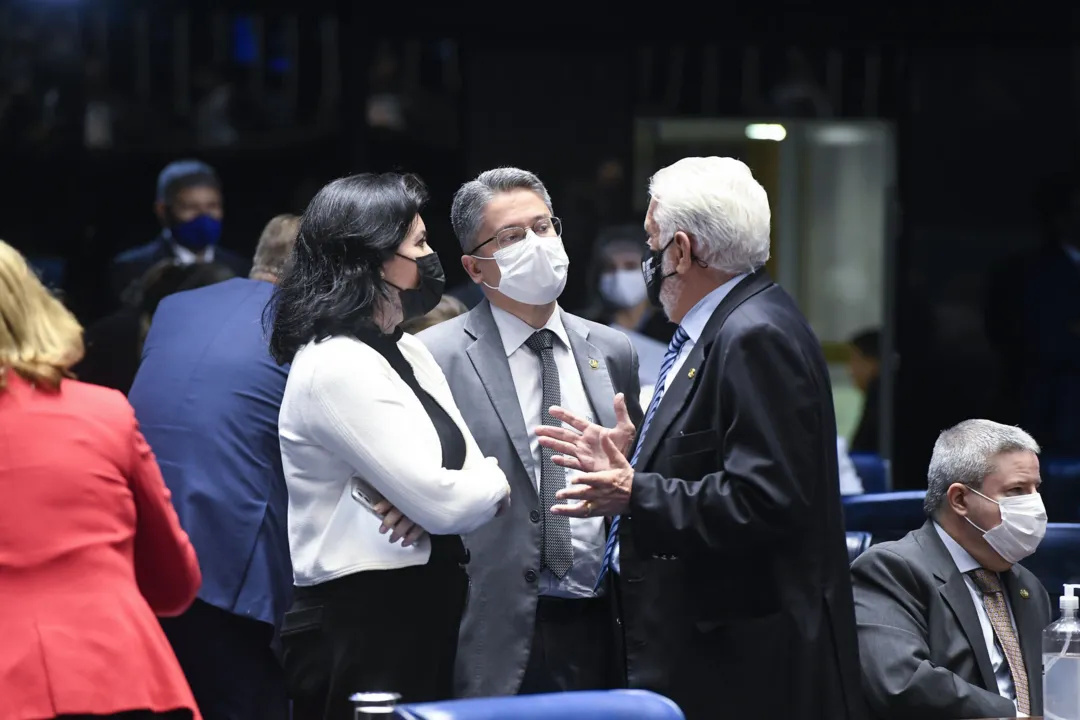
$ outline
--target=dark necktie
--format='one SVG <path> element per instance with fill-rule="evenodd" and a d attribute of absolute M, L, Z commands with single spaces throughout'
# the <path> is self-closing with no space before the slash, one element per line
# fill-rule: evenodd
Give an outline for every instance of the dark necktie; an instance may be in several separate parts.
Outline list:
<path fill-rule="evenodd" d="M 631 467 L 636 465 L 647 432 L 651 424 L 654 415 L 665 393 L 667 377 L 686 342 L 689 340 L 689 334 L 679 325 L 668 346 L 641 429 L 638 435 L 638 444 L 630 461 Z M 598 590 L 614 559 L 614 552 L 618 542 L 618 530 L 620 522 L 620 516 L 616 516 L 611 523 L 600 570 L 594 588 L 594 593 Z"/>
<path fill-rule="evenodd" d="M 1013 628 L 1000 579 L 997 574 L 983 568 L 967 572 L 982 594 L 984 607 L 988 616 L 996 638 L 1004 653 L 1012 676 L 1019 713 L 1030 714 L 1028 678 L 1025 663 L 1017 636 Z"/>
<path fill-rule="evenodd" d="M 552 514 L 549 508 L 558 503 L 555 493 L 566 487 L 565 469 L 553 462 L 554 451 L 541 447 L 541 473 L 539 497 L 542 508 L 542 563 L 559 579 L 563 578 L 572 566 L 573 552 L 569 518 Z M 562 426 L 549 413 L 549 407 L 561 404 L 561 389 L 558 371 L 553 352 L 554 332 L 545 329 L 536 332 L 527 339 L 526 346 L 540 358 L 542 369 L 542 425 L 547 426 Z"/>

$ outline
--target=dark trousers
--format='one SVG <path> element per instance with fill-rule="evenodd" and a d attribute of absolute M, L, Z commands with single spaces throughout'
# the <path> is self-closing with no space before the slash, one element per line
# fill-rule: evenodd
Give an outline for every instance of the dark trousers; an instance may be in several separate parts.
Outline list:
<path fill-rule="evenodd" d="M 353 709 L 348 697 L 357 692 L 396 692 L 405 703 L 451 699 L 459 628 L 468 593 L 468 577 L 463 567 L 468 558 L 458 537 L 432 537 L 432 558 L 427 565 L 383 571 L 362 571 L 313 586 L 295 588 L 293 608 L 286 615 L 282 636 L 287 684 L 293 703 L 293 720 L 353 720 Z"/>
<path fill-rule="evenodd" d="M 531 694 L 586 690 L 599 690 L 619 687 L 610 604 L 607 597 L 583 599 L 568 599 L 541 596 L 538 600 L 531 650 L 519 694 Z"/>
<path fill-rule="evenodd" d="M 273 627 L 269 624 L 236 615 L 197 599 L 185 613 L 175 618 L 162 618 L 161 623 L 189 683 L 204 720 L 288 720 L 288 701 L 284 688 L 284 677 L 280 663 L 272 651 Z"/>

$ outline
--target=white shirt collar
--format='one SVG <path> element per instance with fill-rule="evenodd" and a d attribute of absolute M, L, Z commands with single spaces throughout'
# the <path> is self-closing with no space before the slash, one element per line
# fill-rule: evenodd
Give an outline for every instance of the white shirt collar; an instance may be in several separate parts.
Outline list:
<path fill-rule="evenodd" d="M 741 280 L 750 273 L 743 273 L 733 277 L 698 301 L 687 313 L 680 324 L 692 342 L 696 344 L 708 322 L 719 305 L 726 296 Z"/>
<path fill-rule="evenodd" d="M 982 567 L 971 555 L 936 522 L 934 522 L 934 527 L 949 553 L 954 563 L 961 574 L 964 574 Z"/>
<path fill-rule="evenodd" d="M 507 357 L 513 355 L 537 329 L 510 313 L 491 304 L 491 311 L 500 335 Z M 566 347 L 570 347 L 569 337 L 562 321 L 560 308 L 557 306 L 549 319 L 542 329 L 551 330 L 562 342 Z"/>

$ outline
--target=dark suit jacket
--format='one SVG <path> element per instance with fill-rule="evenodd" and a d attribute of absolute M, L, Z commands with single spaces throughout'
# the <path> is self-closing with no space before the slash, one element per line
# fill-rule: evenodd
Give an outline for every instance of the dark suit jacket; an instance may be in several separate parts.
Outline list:
<path fill-rule="evenodd" d="M 962 718 L 1013 717 L 1016 713 L 1013 702 L 999 695 L 975 606 L 966 583 L 930 521 L 897 542 L 880 543 L 861 555 L 852 566 L 863 683 L 870 708 L 876 717 L 954 720 Z M 1001 575 L 1011 606 L 1027 670 L 1032 715 L 1043 714 L 1041 633 L 1051 621 L 1048 595 L 1039 581 L 1019 564 Z"/>
<path fill-rule="evenodd" d="M 819 342 L 789 295 L 760 270 L 738 283 L 719 305 L 667 391 L 644 438 L 633 482 L 630 512 L 620 525 L 622 598 L 629 686 L 654 690 L 675 700 L 691 720 L 722 717 L 843 719 L 862 717 L 853 608 L 839 492 L 835 423 L 828 371 Z"/>
<path fill-rule="evenodd" d="M 150 242 L 121 252 L 114 257 L 110 264 L 110 286 L 114 301 L 118 299 L 131 284 L 141 278 L 144 273 L 160 261 L 174 256 L 174 252 L 168 240 L 160 235 Z M 250 261 L 223 247 L 217 246 L 214 250 L 214 261 L 230 268 L 237 276 L 244 277 L 250 272 L 251 265 Z"/>
<path fill-rule="evenodd" d="M 516 694 L 519 690 L 531 650 L 538 594 L 537 574 L 540 567 L 541 537 L 540 511 L 535 482 L 535 463 L 529 447 L 532 428 L 526 427 L 503 344 L 488 301 L 484 300 L 470 313 L 432 327 L 419 335 L 443 370 L 462 415 L 485 456 L 497 458 L 510 483 L 513 501 L 508 513 L 464 537 L 472 557 L 468 569 L 471 578 L 470 601 L 463 619 L 457 659 L 456 692 L 467 697 Z M 623 391 L 632 421 L 641 424 L 637 356 L 625 334 L 563 312 L 562 316 L 585 391 L 599 425 L 615 426 L 614 395 Z"/>
<path fill-rule="evenodd" d="M 217 284 L 169 296 L 159 305 L 144 346 L 143 361 L 128 396 L 144 432 L 154 451 L 183 526 L 198 552 L 204 576 L 199 599 L 234 614 L 277 625 L 291 600 L 292 574 L 286 527 L 287 497 L 278 438 L 277 420 L 288 372 L 271 359 L 262 325 L 262 312 L 271 296 L 273 284 L 236 277 Z"/>

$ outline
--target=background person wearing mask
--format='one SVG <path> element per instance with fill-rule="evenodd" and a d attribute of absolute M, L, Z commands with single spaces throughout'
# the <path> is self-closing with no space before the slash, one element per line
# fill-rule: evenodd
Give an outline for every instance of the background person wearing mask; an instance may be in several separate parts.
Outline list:
<path fill-rule="evenodd" d="M 646 225 L 652 254 L 645 268 L 650 299 L 678 324 L 630 463 L 607 431 L 566 409 L 551 413 L 574 428 L 539 427 L 543 446 L 561 455 L 559 464 L 587 471 L 560 493 L 556 513 L 576 518 L 588 511 L 614 517 L 601 574 L 613 569 L 620 592 L 629 686 L 657 691 L 675 700 L 690 720 L 735 717 L 839 720 L 862 717 L 853 611 L 837 473 L 836 430 L 828 369 L 818 340 L 793 299 L 763 270 L 770 253 L 770 209 L 767 194 L 746 165 L 732 158 L 687 158 L 658 171 L 651 180 Z"/>
<path fill-rule="evenodd" d="M 663 314 L 652 307 L 649 301 L 641 265 L 644 247 L 643 238 L 644 232 L 639 225 L 625 225 L 608 229 L 599 236 L 595 249 L 594 266 L 591 274 L 594 299 L 592 307 L 584 313 L 586 317 L 622 331 L 630 338 L 638 355 L 639 365 L 639 378 L 643 393 L 643 404 L 647 404 L 661 367 L 667 343 L 675 329 Z"/>
<path fill-rule="evenodd" d="M 216 261 L 227 266 L 238 276 L 246 276 L 251 265 L 246 259 L 218 245 L 221 236 L 224 213 L 221 182 L 213 168 L 198 160 L 180 160 L 167 165 L 158 176 L 154 211 L 162 227 L 161 233 L 149 243 L 121 252 L 112 260 L 110 268 L 110 283 L 114 297 L 123 300 L 127 289 L 156 263 L 168 258 L 181 264 Z"/>
<path fill-rule="evenodd" d="M 1017 564 L 1035 551 L 1046 531 L 1046 515 L 1040 495 L 1039 447 L 1032 437 L 1018 428 L 978 419 L 968 420 L 942 432 L 934 446 L 927 477 L 926 524 L 897 542 L 878 543 L 855 560 L 852 570 L 863 684 L 867 700 L 875 716 L 937 719 L 1007 717 L 1042 714 L 1042 632 L 1051 621 L 1048 594 L 1035 576 Z"/>
<path fill-rule="evenodd" d="M 292 575 L 286 525 L 287 491 L 282 470 L 277 421 L 288 372 L 270 357 L 261 317 L 293 248 L 300 219 L 285 214 L 270 220 L 259 239 L 250 278 L 237 278 L 165 298 L 157 308 L 146 340 L 143 359 L 129 396 L 145 434 L 155 452 L 181 522 L 199 554 L 204 579 L 197 601 L 182 615 L 162 622 L 206 720 L 284 720 L 288 711 L 282 670 L 270 644 L 291 601 Z"/>
<path fill-rule="evenodd" d="M 460 536 L 488 522 L 509 505 L 509 485 L 494 458 L 485 458 L 461 417 L 442 371 L 421 342 L 400 330 L 401 323 L 432 311 L 443 293 L 445 277 L 440 260 L 428 244 L 426 227 L 419 213 L 427 198 L 426 188 L 414 175 L 360 174 L 331 182 L 313 198 L 302 217 L 296 250 L 268 310 L 274 327 L 269 346 L 278 363 L 292 362 L 279 417 L 279 439 L 289 495 L 289 536 L 296 596 L 283 627 L 284 662 L 297 720 L 351 718 L 350 693 L 368 691 L 395 691 L 409 703 L 451 698 L 458 631 L 468 592 L 467 555 Z"/>
<path fill-rule="evenodd" d="M 200 585 L 200 570 L 194 549 L 180 526 L 152 452 L 140 432 L 132 409 L 120 393 L 70 379 L 70 367 L 82 354 L 81 329 L 73 315 L 41 285 L 22 257 L 10 246 L 0 240 L 0 489 L 4 499 L 0 507 L 0 718 L 113 717 L 131 720 L 200 718 L 199 709 L 154 614 L 176 615 L 188 608 Z"/>
<path fill-rule="evenodd" d="M 516 501 L 508 515 L 466 536 L 473 582 L 458 655 L 458 693 L 469 697 L 609 688 L 622 684 L 611 625 L 610 593 L 593 591 L 603 553 L 605 528 L 602 516 L 571 520 L 550 515 L 555 493 L 574 481 L 540 446 L 533 428 L 553 421 L 547 409 L 558 404 L 625 432 L 620 442 L 630 445 L 629 427 L 640 417 L 636 355 L 625 335 L 561 311 L 557 302 L 565 287 L 569 262 L 563 245 L 561 221 L 554 217 L 549 193 L 536 174 L 509 166 L 485 172 L 456 191 L 450 217 L 463 251 L 462 266 L 487 298 L 467 314 L 426 331 L 420 336 L 444 371 L 460 409 L 485 455 L 497 458 L 509 479 Z"/>

